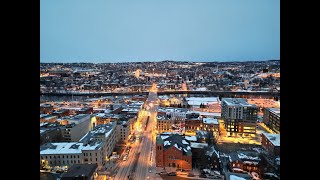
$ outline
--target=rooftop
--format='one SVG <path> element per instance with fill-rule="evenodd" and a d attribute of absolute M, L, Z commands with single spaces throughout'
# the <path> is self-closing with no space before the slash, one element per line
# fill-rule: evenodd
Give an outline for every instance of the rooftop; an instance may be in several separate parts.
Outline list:
<path fill-rule="evenodd" d="M 263 133 L 270 142 L 275 146 L 280 146 L 280 134 L 273 134 L 267 133 Z"/>
<path fill-rule="evenodd" d="M 252 107 L 256 107 L 256 105 L 254 104 L 250 104 L 246 101 L 248 100 L 244 98 L 223 98 L 222 101 L 224 102 L 229 106 L 243 106 Z"/>
<path fill-rule="evenodd" d="M 212 118 L 203 118 L 203 122 L 206 124 L 214 124 L 218 125 L 219 124 L 218 119 Z"/>
<path fill-rule="evenodd" d="M 100 148 L 100 141 L 99 139 L 103 136 L 107 139 L 112 132 L 112 131 L 115 127 L 116 126 L 116 122 L 111 122 L 107 124 L 102 124 L 98 125 L 91 131 L 90 131 L 79 140 L 79 142 L 83 143 L 85 145 L 90 144 L 88 145 L 93 146 L 91 149 L 95 149 Z"/>
<path fill-rule="evenodd" d="M 192 156 L 192 154 L 190 144 L 184 137 L 178 134 L 172 133 L 170 134 L 160 134 L 157 138 L 157 144 L 162 143 L 164 144 L 164 149 L 167 149 L 173 146 L 174 146 L 179 150 L 183 151 L 183 154 L 188 156 Z"/>
<path fill-rule="evenodd" d="M 60 154 L 80 154 L 83 147 L 83 143 L 71 142 L 63 142 L 61 143 L 47 143 L 41 146 L 40 147 L 40 154 L 43 155 Z"/>
<path fill-rule="evenodd" d="M 191 148 L 202 149 L 203 149 L 209 146 L 208 145 L 207 143 L 203 143 L 191 142 Z"/>
<path fill-rule="evenodd" d="M 67 172 L 62 174 L 62 180 L 65 178 L 82 177 L 91 177 L 96 170 L 98 166 L 97 164 L 75 164 L 71 166 Z"/>
<path fill-rule="evenodd" d="M 275 114 L 280 117 L 280 108 L 268 108 L 269 110 Z"/>

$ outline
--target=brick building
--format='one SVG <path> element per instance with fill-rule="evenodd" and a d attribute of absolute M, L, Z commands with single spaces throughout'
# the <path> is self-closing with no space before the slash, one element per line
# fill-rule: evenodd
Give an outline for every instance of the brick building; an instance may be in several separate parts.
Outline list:
<path fill-rule="evenodd" d="M 273 134 L 267 133 L 263 133 L 261 134 L 262 138 L 261 144 L 263 148 L 267 150 L 269 154 L 275 157 L 280 156 L 280 134 Z"/>
<path fill-rule="evenodd" d="M 156 143 L 156 166 L 159 167 L 170 167 L 188 170 L 192 170 L 192 154 L 190 144 L 184 137 L 178 134 L 161 134 L 157 136 Z"/>

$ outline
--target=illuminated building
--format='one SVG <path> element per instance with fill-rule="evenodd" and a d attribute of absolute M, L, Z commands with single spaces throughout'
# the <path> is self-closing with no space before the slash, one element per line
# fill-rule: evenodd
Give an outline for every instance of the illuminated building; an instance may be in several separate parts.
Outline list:
<path fill-rule="evenodd" d="M 225 127 L 229 135 L 233 135 L 233 133 L 240 134 L 240 135 L 245 134 L 255 134 L 256 132 L 256 123 L 257 119 L 258 107 L 257 106 L 253 104 L 249 104 L 246 99 L 242 98 L 223 98 L 222 100 L 221 113 L 221 117 L 224 121 Z"/>
<path fill-rule="evenodd" d="M 279 134 L 280 134 L 280 108 L 266 108 L 265 110 L 264 108 L 263 123 L 273 131 Z"/>

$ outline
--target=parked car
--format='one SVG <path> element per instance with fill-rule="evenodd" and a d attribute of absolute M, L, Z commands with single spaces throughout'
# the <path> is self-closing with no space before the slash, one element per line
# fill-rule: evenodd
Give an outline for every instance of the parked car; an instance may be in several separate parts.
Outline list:
<path fill-rule="evenodd" d="M 176 176 L 177 175 L 176 172 L 172 172 L 168 173 L 168 176 Z"/>

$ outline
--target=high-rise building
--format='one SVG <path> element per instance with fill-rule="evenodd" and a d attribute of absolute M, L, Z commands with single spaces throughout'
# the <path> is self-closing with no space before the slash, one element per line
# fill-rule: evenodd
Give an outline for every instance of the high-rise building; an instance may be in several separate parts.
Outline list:
<path fill-rule="evenodd" d="M 258 107 L 257 106 L 253 104 L 249 104 L 246 99 L 242 98 L 223 98 L 222 100 L 221 111 L 221 117 L 224 121 L 225 127 L 228 133 L 226 134 L 231 135 L 235 135 L 232 133 L 234 133 L 242 135 L 251 134 L 255 134 L 256 132 L 256 123 L 257 119 Z"/>

